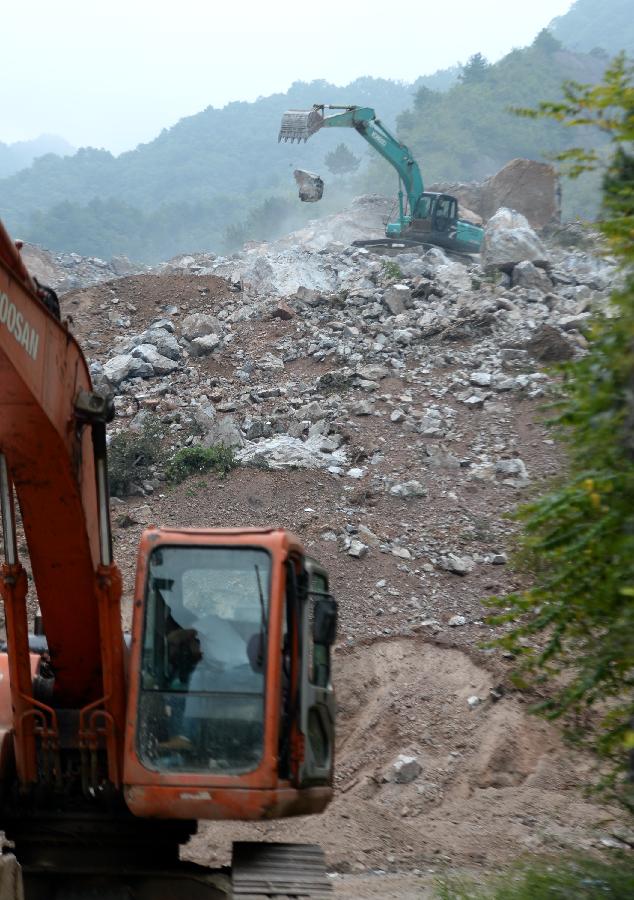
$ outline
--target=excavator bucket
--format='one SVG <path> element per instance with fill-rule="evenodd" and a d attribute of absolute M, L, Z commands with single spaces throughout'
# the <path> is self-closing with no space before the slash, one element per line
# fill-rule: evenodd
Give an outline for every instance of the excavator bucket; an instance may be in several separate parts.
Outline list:
<path fill-rule="evenodd" d="M 278 142 L 285 141 L 307 141 L 309 137 L 321 128 L 323 121 L 323 116 L 318 107 L 310 110 L 290 110 L 284 113 L 282 120 L 278 138 Z"/>

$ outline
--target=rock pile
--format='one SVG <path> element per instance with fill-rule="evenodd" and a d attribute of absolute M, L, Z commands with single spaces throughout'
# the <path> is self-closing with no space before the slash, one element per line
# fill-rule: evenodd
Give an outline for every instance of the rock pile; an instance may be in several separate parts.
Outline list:
<path fill-rule="evenodd" d="M 30 272 L 42 283 L 62 294 L 81 288 L 146 271 L 146 267 L 133 263 L 126 256 L 115 256 L 108 261 L 95 257 L 85 257 L 73 252 L 53 252 L 25 242 L 21 252 L 25 263 Z"/>
<path fill-rule="evenodd" d="M 614 266 L 584 253 L 545 249 L 523 217 L 503 209 L 489 223 L 483 262 L 450 260 L 440 249 L 406 251 L 387 260 L 360 248 L 338 247 L 317 251 L 299 247 L 262 246 L 231 258 L 211 258 L 207 267 L 191 256 L 190 271 L 198 275 L 221 274 L 243 289 L 228 290 L 223 299 L 197 311 L 183 311 L 175 305 L 140 333 L 119 336 L 108 358 L 91 362 L 95 382 L 114 391 L 121 424 L 133 422 L 150 410 L 187 443 L 226 443 L 244 465 L 322 469 L 333 477 L 359 481 L 404 502 L 422 501 L 428 488 L 421 480 L 386 470 L 380 443 L 361 459 L 351 445 L 350 422 L 378 419 L 424 443 L 422 462 L 431 479 L 453 472 L 458 477 L 513 489 L 528 485 L 530 474 L 517 451 L 507 455 L 496 436 L 511 398 L 543 398 L 550 378 L 539 369 L 542 361 L 567 358 L 586 347 L 583 330 L 594 306 L 605 304 Z M 490 416 L 491 436 L 477 443 L 466 457 L 450 447 L 461 437 L 460 410 L 482 410 Z M 289 322 L 293 330 L 268 345 L 249 343 L 246 336 L 255 323 Z M 389 385 L 395 376 L 428 389 L 430 401 L 419 407 L 408 389 L 394 395 Z M 439 564 L 449 571 L 464 575 L 475 562 L 446 553 Z M 347 534 L 349 554 L 360 557 L 373 538 Z M 321 374 L 304 375 L 297 366 L 303 359 L 318 364 Z M 210 376 L 208 361 L 222 362 L 222 374 Z M 395 547 L 396 554 L 410 553 L 406 548 Z"/>

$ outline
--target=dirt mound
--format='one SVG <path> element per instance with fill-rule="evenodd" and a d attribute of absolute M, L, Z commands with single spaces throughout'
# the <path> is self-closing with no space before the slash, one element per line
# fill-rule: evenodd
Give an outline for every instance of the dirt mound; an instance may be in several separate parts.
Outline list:
<path fill-rule="evenodd" d="M 556 729 L 532 717 L 516 696 L 504 696 L 494 703 L 489 692 L 495 685 L 494 675 L 463 651 L 414 637 L 386 639 L 338 649 L 335 676 L 338 699 L 337 797 L 322 817 L 254 826 L 206 825 L 189 850 L 194 859 L 206 858 L 212 846 L 212 858 L 224 859 L 230 841 L 256 831 L 269 839 L 284 840 L 296 837 L 323 844 L 331 866 L 339 872 L 363 872 L 376 867 L 394 872 L 438 865 L 466 866 L 495 865 L 510 861 L 526 850 L 577 849 L 593 845 L 595 827 L 610 818 L 610 812 L 579 799 L 588 762 L 562 745 Z M 420 775 L 408 784 L 394 783 L 390 766 L 401 752 L 416 757 L 422 768 Z M 477 696 L 483 701 L 474 708 L 469 707 L 468 698 Z"/>

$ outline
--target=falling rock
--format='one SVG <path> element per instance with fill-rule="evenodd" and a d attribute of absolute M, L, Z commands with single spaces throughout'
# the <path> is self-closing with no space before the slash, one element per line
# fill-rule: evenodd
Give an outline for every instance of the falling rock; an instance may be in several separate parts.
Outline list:
<path fill-rule="evenodd" d="M 149 505 L 143 505 L 130 511 L 130 515 L 133 524 L 148 525 L 153 523 L 156 519 L 156 515 L 152 511 Z"/>
<path fill-rule="evenodd" d="M 448 624 L 451 627 L 458 627 L 463 626 L 467 624 L 467 618 L 461 615 L 454 615 L 449 619 Z"/>
<path fill-rule="evenodd" d="M 391 780 L 398 784 L 407 784 L 413 782 L 421 773 L 422 767 L 418 761 L 417 757 L 403 754 L 400 754 L 391 767 Z"/>
<path fill-rule="evenodd" d="M 139 336 L 139 343 L 143 343 L 152 344 L 162 356 L 178 361 L 182 356 L 182 352 L 177 339 L 169 329 L 173 327 L 171 321 L 168 328 L 167 324 L 158 325 L 158 324 L 153 325 Z"/>
<path fill-rule="evenodd" d="M 561 333 L 558 329 L 551 325 L 544 324 L 540 326 L 526 345 L 526 349 L 535 359 L 545 362 L 555 362 L 570 359 L 574 354 L 574 348 L 570 340 Z"/>
<path fill-rule="evenodd" d="M 363 399 L 351 404 L 351 413 L 356 416 L 368 416 L 373 414 L 375 410 L 373 403 L 369 400 Z"/>
<path fill-rule="evenodd" d="M 297 315 L 296 311 L 287 303 L 283 300 L 279 300 L 273 313 L 273 317 L 286 321 L 290 320 Z"/>
<path fill-rule="evenodd" d="M 525 260 L 543 266 L 547 264 L 549 259 L 548 254 L 541 241 L 524 216 L 512 209 L 500 208 L 486 225 L 481 254 L 481 265 L 488 273 L 497 269 L 509 272 L 519 263 Z"/>
<path fill-rule="evenodd" d="M 338 450 L 331 454 L 326 454 L 319 450 L 319 436 L 303 442 L 301 439 L 282 434 L 270 438 L 252 443 L 248 442 L 235 456 L 241 464 L 273 469 L 298 468 L 307 469 L 336 468 L 338 474 L 341 470 L 337 464 L 345 460 L 345 455 L 342 450 Z"/>
<path fill-rule="evenodd" d="M 441 446 L 430 446 L 426 448 L 427 458 L 427 462 L 429 466 L 435 469 L 456 470 L 460 469 L 460 459 Z"/>
<path fill-rule="evenodd" d="M 469 708 L 473 709 L 482 703 L 480 699 L 477 695 L 473 695 L 467 698 L 467 703 Z"/>
<path fill-rule="evenodd" d="M 483 387 L 487 387 L 491 385 L 492 379 L 492 373 L 483 371 L 478 371 L 470 374 L 469 380 L 471 384 L 476 386 Z"/>
<path fill-rule="evenodd" d="M 140 358 L 135 357 L 129 353 L 118 355 L 113 357 L 104 364 L 103 369 L 103 373 L 110 383 L 117 386 L 127 379 L 135 377 L 148 378 L 154 376 L 154 371 L 150 363 Z"/>
<path fill-rule="evenodd" d="M 513 458 L 511 459 L 501 459 L 496 462 L 495 470 L 497 476 L 504 478 L 504 483 L 519 487 L 526 486 L 530 481 L 525 464 L 521 458 Z"/>
<path fill-rule="evenodd" d="M 245 445 L 245 441 L 241 431 L 233 417 L 227 415 L 216 421 L 210 423 L 207 431 L 202 440 L 203 446 L 209 448 L 215 446 L 223 446 L 229 448 L 240 448 Z"/>

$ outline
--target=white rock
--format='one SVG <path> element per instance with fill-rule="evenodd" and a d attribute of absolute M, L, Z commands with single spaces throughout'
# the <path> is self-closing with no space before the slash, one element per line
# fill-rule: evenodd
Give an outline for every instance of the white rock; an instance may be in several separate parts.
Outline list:
<path fill-rule="evenodd" d="M 353 539 L 350 543 L 348 550 L 348 555 L 354 558 L 362 558 L 368 554 L 369 547 L 361 541 L 357 539 Z"/>
<path fill-rule="evenodd" d="M 440 568 L 455 574 L 463 576 L 471 572 L 474 567 L 474 561 L 469 557 L 461 557 L 453 553 L 449 553 L 448 555 L 441 557 L 438 564 Z"/>
<path fill-rule="evenodd" d="M 213 334 L 217 334 L 221 333 L 221 326 L 217 317 L 208 314 L 196 312 L 190 314 L 183 319 L 181 327 L 181 332 L 184 337 L 191 341 L 198 338 Z"/>
<path fill-rule="evenodd" d="M 427 491 L 419 481 L 415 480 L 411 480 L 406 482 L 394 484 L 389 491 L 390 495 L 403 498 L 422 497 L 426 496 Z"/>
<path fill-rule="evenodd" d="M 476 386 L 483 387 L 487 387 L 491 385 L 492 379 L 492 375 L 490 372 L 478 371 L 470 374 L 469 380 L 471 384 Z"/>
<path fill-rule="evenodd" d="M 454 615 L 449 619 L 448 624 L 451 627 L 458 627 L 463 626 L 467 624 L 467 618 L 461 615 Z"/>
<path fill-rule="evenodd" d="M 400 754 L 392 765 L 391 770 L 392 780 L 398 784 L 407 784 L 413 782 L 421 773 L 422 767 L 415 756 Z"/>
<path fill-rule="evenodd" d="M 481 254 L 481 263 L 485 271 L 500 269 L 510 272 L 517 264 L 527 260 L 533 263 L 547 264 L 549 256 L 541 241 L 524 216 L 516 211 L 504 207 L 499 209 L 486 225 Z"/>

